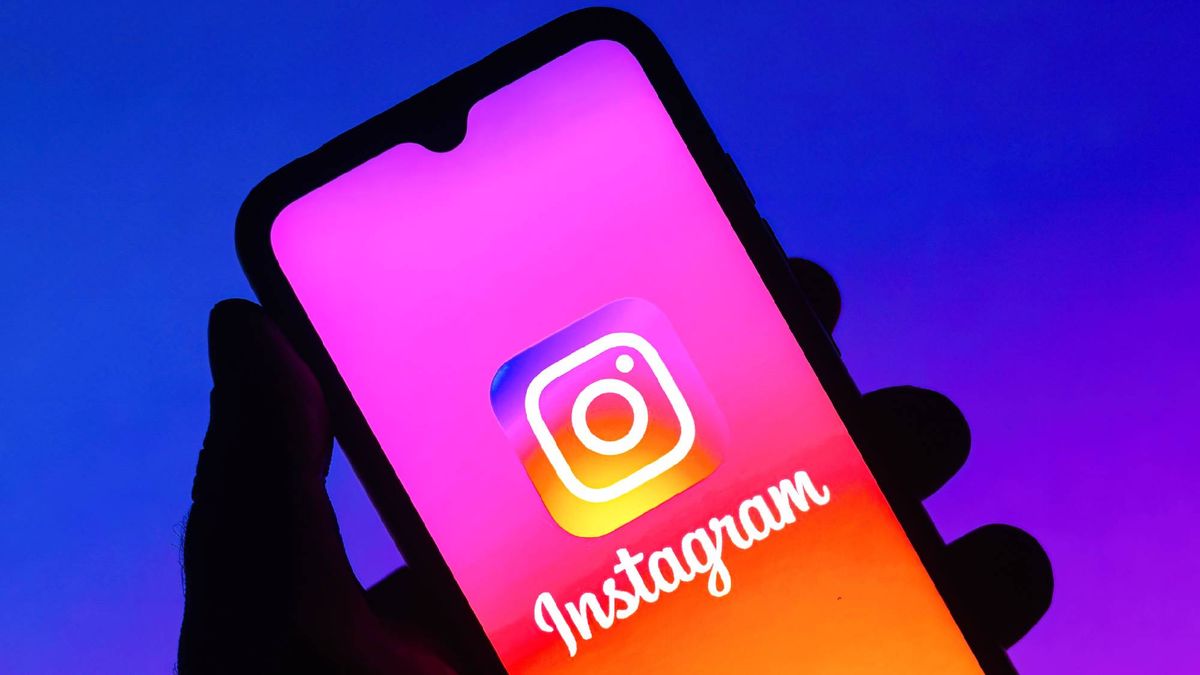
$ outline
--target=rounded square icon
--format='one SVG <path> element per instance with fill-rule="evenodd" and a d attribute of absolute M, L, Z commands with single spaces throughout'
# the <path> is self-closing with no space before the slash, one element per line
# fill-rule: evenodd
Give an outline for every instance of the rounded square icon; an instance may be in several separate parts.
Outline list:
<path fill-rule="evenodd" d="M 502 364 L 492 382 L 491 403 L 549 514 L 563 528 L 576 536 L 593 537 L 607 534 L 702 480 L 716 468 L 726 435 L 724 421 L 679 338 L 661 310 L 643 299 L 623 299 L 605 306 L 548 337 Z"/>

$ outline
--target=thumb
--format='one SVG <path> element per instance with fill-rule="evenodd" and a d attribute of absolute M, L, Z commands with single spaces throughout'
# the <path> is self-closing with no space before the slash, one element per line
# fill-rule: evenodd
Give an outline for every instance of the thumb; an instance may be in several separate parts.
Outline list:
<path fill-rule="evenodd" d="M 385 672 L 415 658 L 408 648 L 386 635 L 379 620 L 372 614 L 347 559 L 324 483 L 333 447 L 329 413 L 315 377 L 260 307 L 243 299 L 220 302 L 210 313 L 210 358 L 213 380 L 210 421 L 192 488 L 193 505 L 188 518 L 184 542 L 185 607 L 179 647 L 179 673 Z"/>
<path fill-rule="evenodd" d="M 209 321 L 209 355 L 214 384 L 210 397 L 210 421 L 198 462 L 184 542 L 185 608 L 179 648 L 179 673 L 277 671 L 283 669 L 300 600 L 298 591 L 317 557 L 335 578 L 347 576 L 332 563 L 342 546 L 322 485 L 332 446 L 329 417 L 314 377 L 259 306 L 244 300 L 227 300 L 213 307 Z"/>
<path fill-rule="evenodd" d="M 209 319 L 209 355 L 213 381 L 210 422 L 193 487 L 193 500 L 261 499 L 261 491 L 283 490 L 322 491 L 332 452 L 332 437 L 329 416 L 319 383 L 279 330 L 258 305 L 244 300 L 226 300 L 214 306 Z"/>

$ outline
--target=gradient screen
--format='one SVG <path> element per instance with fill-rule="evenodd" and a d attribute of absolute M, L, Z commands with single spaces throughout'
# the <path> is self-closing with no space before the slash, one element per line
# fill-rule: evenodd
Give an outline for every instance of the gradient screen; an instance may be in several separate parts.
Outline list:
<path fill-rule="evenodd" d="M 272 225 L 272 246 L 286 276 L 505 666 L 513 673 L 746 672 L 786 669 L 813 672 L 979 672 L 975 660 L 640 65 L 622 45 L 604 41 L 585 44 L 479 101 L 469 113 L 466 139 L 450 152 L 436 153 L 415 144 L 398 145 L 290 204 Z"/>

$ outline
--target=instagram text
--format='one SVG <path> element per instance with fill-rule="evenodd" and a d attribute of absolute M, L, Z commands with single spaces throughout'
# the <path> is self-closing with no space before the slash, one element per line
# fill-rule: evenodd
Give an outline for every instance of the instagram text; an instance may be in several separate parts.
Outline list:
<path fill-rule="evenodd" d="M 732 585 L 731 575 L 722 557 L 725 540 L 742 551 L 798 520 L 796 511 L 805 512 L 829 503 L 831 496 L 828 486 L 822 485 L 819 490 L 805 471 L 797 471 L 793 476 L 767 488 L 766 495 L 756 495 L 741 502 L 737 514 L 711 518 L 706 527 L 701 527 L 682 535 L 678 550 L 669 546 L 646 555 L 621 548 L 616 551 L 617 563 L 613 568 L 614 575 L 601 583 L 601 597 L 591 592 L 584 593 L 577 602 L 566 602 L 561 607 L 551 593 L 543 592 L 536 598 L 533 617 L 539 629 L 547 633 L 558 633 L 572 658 L 578 651 L 578 639 L 589 640 L 593 635 L 593 623 L 600 629 L 610 629 L 616 621 L 630 618 L 643 603 L 652 603 L 703 575 L 707 575 L 707 590 L 714 597 L 722 597 L 730 592 Z M 618 587 L 619 580 L 628 581 L 628 590 Z M 638 567 L 644 560 L 646 576 Z"/>

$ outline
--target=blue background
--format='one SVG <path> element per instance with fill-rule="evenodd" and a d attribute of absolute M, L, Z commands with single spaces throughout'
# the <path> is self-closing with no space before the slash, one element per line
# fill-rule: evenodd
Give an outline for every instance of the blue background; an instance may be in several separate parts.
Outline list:
<path fill-rule="evenodd" d="M 839 278 L 846 304 L 838 341 L 863 389 L 910 382 L 947 392 L 973 424 L 975 447 L 967 467 L 928 505 L 948 538 L 995 520 L 1023 526 L 1043 541 L 1055 564 L 1058 588 L 1051 612 L 1012 653 L 1025 672 L 1195 672 L 1200 666 L 1193 643 L 1200 630 L 1197 518 L 1196 335 L 1200 257 L 1200 56 L 1197 3 L 947 2 L 750 5 L 714 2 L 625 4 L 658 31 L 789 252 L 821 261 Z M 9 2 L 0 13 L 0 179 L 3 385 L 0 394 L 0 672 L 166 672 L 171 669 L 182 602 L 178 538 L 207 414 L 206 314 L 221 297 L 249 295 L 231 245 L 234 214 L 249 187 L 276 167 L 575 5 L 549 2 L 480 6 L 355 2 L 324 6 Z M 339 460 L 329 480 L 361 579 L 373 582 L 399 563 L 353 478 Z"/>

